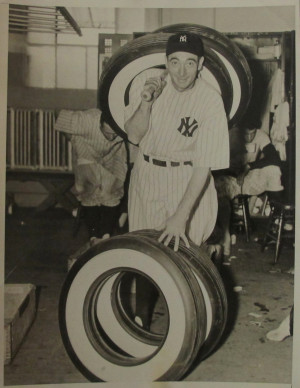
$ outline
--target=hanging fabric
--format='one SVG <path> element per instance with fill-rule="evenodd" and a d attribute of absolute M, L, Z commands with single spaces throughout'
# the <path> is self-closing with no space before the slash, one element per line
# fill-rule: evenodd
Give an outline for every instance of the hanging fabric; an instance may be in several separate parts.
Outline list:
<path fill-rule="evenodd" d="M 267 90 L 267 99 L 264 113 L 262 117 L 262 124 L 261 129 L 265 131 L 269 135 L 270 123 L 270 113 L 274 113 L 277 106 L 285 100 L 285 74 L 279 67 L 274 73 L 269 83 Z"/>
<path fill-rule="evenodd" d="M 274 80 L 272 86 L 272 95 L 270 108 L 270 112 L 275 112 L 276 106 L 277 106 L 281 103 L 284 102 L 285 96 L 285 75 L 283 71 L 279 68 L 275 72 L 274 76 Z"/>
<path fill-rule="evenodd" d="M 288 139 L 288 135 L 289 117 L 289 106 L 288 102 L 281 102 L 275 110 L 274 115 L 273 122 L 270 134 L 271 139 L 272 143 L 276 149 L 279 153 L 280 158 L 282 161 L 286 161 L 286 151 L 285 144 Z"/>

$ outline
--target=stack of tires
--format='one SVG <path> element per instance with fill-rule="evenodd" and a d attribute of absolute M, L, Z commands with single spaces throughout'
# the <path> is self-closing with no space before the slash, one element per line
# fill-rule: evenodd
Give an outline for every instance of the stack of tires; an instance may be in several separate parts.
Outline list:
<path fill-rule="evenodd" d="M 151 230 L 144 230 L 113 237 L 107 240 L 103 240 L 82 255 L 71 268 L 62 289 L 59 310 L 59 319 L 62 338 L 66 349 L 71 359 L 82 374 L 92 381 L 174 381 L 182 379 L 192 367 L 210 354 L 217 347 L 225 327 L 227 315 L 227 302 L 225 290 L 218 271 L 204 250 L 192 244 L 189 249 L 181 243 L 178 252 L 158 242 L 159 232 Z M 145 330 L 134 321 L 134 312 L 130 307 L 129 294 L 125 292 L 129 280 L 137 275 L 142 276 L 153 284 L 159 293 L 159 298 L 163 307 L 163 319 L 159 330 Z"/>
<path fill-rule="evenodd" d="M 141 72 L 152 67 L 165 68 L 165 51 L 167 40 L 172 33 L 188 31 L 199 34 L 203 42 L 205 59 L 201 76 L 221 93 L 228 119 L 229 127 L 236 125 L 244 114 L 248 106 L 252 92 L 252 75 L 247 61 L 238 46 L 229 38 L 213 29 L 203 26 L 192 24 L 177 24 L 167 26 L 131 41 L 122 47 L 110 58 L 101 75 L 98 91 L 98 106 L 105 114 L 112 128 L 122 136 L 124 132 L 124 109 L 128 102 L 130 86 L 134 78 Z"/>

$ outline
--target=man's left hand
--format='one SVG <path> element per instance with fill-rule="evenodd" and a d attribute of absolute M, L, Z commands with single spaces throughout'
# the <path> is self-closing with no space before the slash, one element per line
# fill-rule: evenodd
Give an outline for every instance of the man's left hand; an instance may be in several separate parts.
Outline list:
<path fill-rule="evenodd" d="M 190 245 L 186 236 L 185 231 L 186 227 L 186 223 L 183 221 L 179 219 L 174 215 L 169 218 L 157 228 L 155 229 L 159 230 L 163 230 L 163 232 L 160 236 L 158 240 L 160 242 L 164 242 L 165 247 L 166 245 L 167 247 L 174 236 L 175 241 L 174 242 L 174 251 L 178 251 L 178 249 L 180 240 L 181 238 L 189 249 Z"/>

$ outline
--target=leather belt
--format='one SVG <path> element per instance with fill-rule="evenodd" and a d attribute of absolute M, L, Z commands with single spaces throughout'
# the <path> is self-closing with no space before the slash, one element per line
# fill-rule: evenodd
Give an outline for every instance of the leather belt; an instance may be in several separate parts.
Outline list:
<path fill-rule="evenodd" d="M 152 158 L 150 158 L 150 156 L 144 154 L 143 156 L 145 161 L 146 161 L 153 164 L 154 165 L 162 167 L 168 167 L 166 166 L 176 167 L 182 165 L 188 165 L 192 166 L 193 165 L 191 161 L 178 162 L 172 161 L 164 161 Z"/>

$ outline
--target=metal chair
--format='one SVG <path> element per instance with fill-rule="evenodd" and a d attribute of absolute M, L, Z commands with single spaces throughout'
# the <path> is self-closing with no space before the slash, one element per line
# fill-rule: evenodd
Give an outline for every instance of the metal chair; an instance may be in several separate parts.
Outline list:
<path fill-rule="evenodd" d="M 280 250 L 283 240 L 290 239 L 290 240 L 295 238 L 295 209 L 294 205 L 285 203 L 278 202 L 274 201 L 275 202 L 270 202 L 271 210 L 265 235 L 262 243 L 261 250 L 263 252 L 266 246 L 271 242 L 275 242 L 275 249 L 274 264 L 276 264 L 279 258 Z"/>
<path fill-rule="evenodd" d="M 246 236 L 246 241 L 249 242 L 250 240 L 250 227 L 251 222 L 249 208 L 248 200 L 249 196 L 241 194 L 234 198 L 233 203 L 233 218 L 232 227 L 244 228 Z M 240 208 L 242 211 L 242 215 L 240 216 L 237 211 L 239 210 Z"/>

